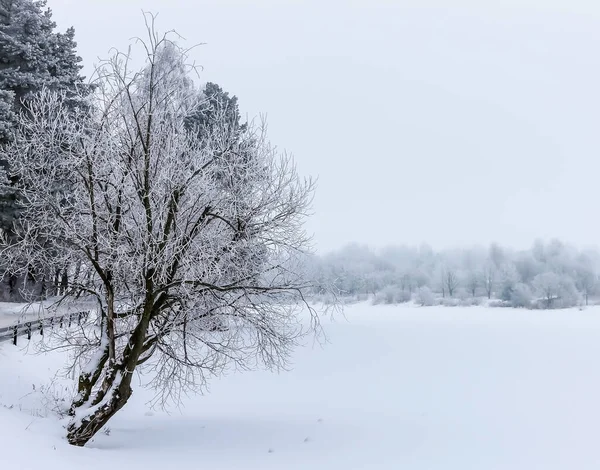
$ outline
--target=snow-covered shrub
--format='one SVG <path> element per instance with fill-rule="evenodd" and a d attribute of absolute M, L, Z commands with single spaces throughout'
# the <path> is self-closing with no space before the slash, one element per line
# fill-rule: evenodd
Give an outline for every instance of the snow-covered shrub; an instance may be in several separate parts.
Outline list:
<path fill-rule="evenodd" d="M 581 296 L 575 285 L 574 281 L 570 277 L 565 277 L 561 279 L 559 293 L 559 298 L 556 304 L 556 308 L 567 308 L 576 306 L 581 303 Z"/>
<path fill-rule="evenodd" d="M 547 309 L 558 308 L 568 308 L 579 304 L 580 300 L 580 295 L 572 279 L 566 276 L 560 276 L 552 271 L 537 275 L 533 280 L 533 284 L 536 289 L 538 294 L 541 298 L 539 301 L 540 306 Z"/>
<path fill-rule="evenodd" d="M 441 304 L 442 305 L 448 307 L 456 307 L 460 305 L 461 301 L 457 299 L 453 298 L 443 298 Z"/>
<path fill-rule="evenodd" d="M 424 306 L 431 306 L 435 305 L 436 301 L 435 297 L 433 293 L 429 287 L 425 286 L 419 288 L 417 292 L 416 299 L 417 304 Z"/>
<path fill-rule="evenodd" d="M 528 308 L 532 305 L 533 295 L 530 288 L 525 284 L 519 283 L 515 285 L 513 290 L 511 294 L 511 299 L 510 301 L 513 307 L 519 307 Z"/>
<path fill-rule="evenodd" d="M 455 296 L 458 300 L 463 301 L 467 301 L 470 297 L 470 295 L 465 288 L 458 288 L 455 293 Z"/>
<path fill-rule="evenodd" d="M 398 296 L 397 299 L 398 299 L 398 303 L 407 303 L 411 301 L 412 301 L 412 295 L 410 292 L 406 291 L 401 291 Z"/>
<path fill-rule="evenodd" d="M 476 297 L 474 298 L 469 298 L 462 300 L 460 300 L 459 305 L 463 307 L 477 306 L 481 304 L 481 299 Z"/>
<path fill-rule="evenodd" d="M 534 278 L 532 284 L 538 296 L 541 297 L 540 301 L 543 305 L 543 307 L 549 309 L 555 307 L 555 302 L 560 298 L 560 285 L 561 281 L 560 276 L 553 272 L 544 272 L 546 273 L 539 274 Z"/>
<path fill-rule="evenodd" d="M 514 289 L 516 285 L 519 281 L 519 275 L 514 265 L 510 263 L 505 263 L 502 267 L 500 277 L 501 275 L 500 292 L 500 299 L 510 303 Z"/>
<path fill-rule="evenodd" d="M 374 304 L 387 304 L 389 305 L 409 302 L 411 299 L 411 294 L 397 286 L 387 286 L 381 291 L 376 294 L 373 301 Z"/>

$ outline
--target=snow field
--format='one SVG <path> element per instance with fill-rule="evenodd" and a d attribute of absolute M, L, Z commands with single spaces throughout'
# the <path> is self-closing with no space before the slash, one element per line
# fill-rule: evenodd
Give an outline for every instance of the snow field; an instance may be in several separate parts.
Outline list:
<path fill-rule="evenodd" d="M 94 469 L 118 468 L 153 470 L 168 468 L 255 469 L 454 469 L 511 470 L 594 469 L 600 466 L 598 439 L 600 424 L 600 309 L 551 311 L 532 311 L 503 309 L 355 305 L 347 307 L 345 317 L 323 320 L 330 342 L 322 348 L 311 344 L 295 353 L 291 371 L 276 374 L 266 372 L 232 373 L 212 383 L 209 395 L 187 399 L 180 410 L 171 410 L 171 414 L 147 408 L 153 393 L 137 387 L 130 403 L 109 424 L 109 431 L 100 434 L 86 449 L 72 448 L 65 442 L 63 424 L 50 411 L 56 404 L 52 395 L 68 398 L 68 380 L 48 385 L 52 374 L 65 361 L 62 352 L 34 355 L 5 343 L 0 348 L 0 468 L 17 469 Z"/>

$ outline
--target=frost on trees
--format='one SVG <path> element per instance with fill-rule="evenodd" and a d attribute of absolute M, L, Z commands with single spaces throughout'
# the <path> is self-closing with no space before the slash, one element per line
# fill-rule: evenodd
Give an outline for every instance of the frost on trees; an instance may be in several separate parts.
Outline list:
<path fill-rule="evenodd" d="M 81 68 L 81 58 L 77 56 L 74 30 L 70 27 L 65 33 L 57 32 L 50 10 L 46 8 L 46 1 L 20 0 L 0 0 L 0 147 L 7 145 L 10 141 L 16 124 L 19 111 L 23 110 L 25 102 L 35 93 L 45 87 L 64 92 L 75 103 L 79 94 L 85 94 L 86 87 L 80 74 Z M 43 298 L 49 287 L 56 287 L 58 276 L 47 276 L 30 263 L 24 262 L 28 268 L 24 276 L 4 275 L 0 281 L 0 299 L 14 301 L 28 300 L 32 298 Z M 21 215 L 21 204 L 20 193 L 14 184 L 3 184 L 0 194 L 0 230 L 5 236 L 8 243 L 12 242 L 13 225 Z M 7 171 L 15 178 L 15 172 L 10 168 L 12 161 L 3 157 L 0 161 L 0 171 L 5 180 Z M 0 266 L 4 274 L 5 267 L 2 259 Z"/>
<path fill-rule="evenodd" d="M 19 260 L 27 259 L 51 273 L 57 267 L 69 267 L 66 297 L 83 296 L 94 299 L 99 312 L 98 334 L 69 337 L 82 361 L 76 395 L 71 405 L 67 439 L 74 445 L 83 446 L 125 405 L 132 393 L 132 373 L 150 369 L 158 401 L 179 400 L 179 393 L 200 390 L 207 379 L 233 362 L 236 368 L 281 367 L 299 337 L 316 326 L 315 312 L 302 303 L 307 283 L 300 266 L 308 241 L 302 226 L 310 207 L 314 182 L 299 177 L 291 157 L 277 152 L 267 141 L 264 125 L 240 124 L 236 101 L 214 87 L 198 90 L 184 50 L 166 36 L 160 37 L 150 28 L 149 39 L 141 45 L 147 62 L 141 71 L 130 70 L 130 56 L 117 54 L 98 69 L 96 87 L 82 109 L 68 105 L 65 95 L 45 90 L 29 101 L 27 113 L 20 116 L 18 136 L 8 150 L 25 201 L 24 216 L 18 228 L 18 242 L 9 253 L 16 271 L 22 268 Z M 305 306 L 311 314 L 308 321 L 298 314 Z"/>

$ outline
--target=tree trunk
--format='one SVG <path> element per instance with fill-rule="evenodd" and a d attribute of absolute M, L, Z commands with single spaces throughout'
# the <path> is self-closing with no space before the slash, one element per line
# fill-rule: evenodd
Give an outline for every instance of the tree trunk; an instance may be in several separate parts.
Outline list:
<path fill-rule="evenodd" d="M 16 276 L 12 274 L 10 274 L 8 279 L 9 293 L 10 299 L 11 301 L 15 297 L 16 287 L 18 280 Z"/>
<path fill-rule="evenodd" d="M 79 384 L 80 388 L 79 393 L 72 405 L 70 413 L 73 417 L 67 429 L 67 438 L 69 443 L 76 446 L 83 446 L 125 405 L 132 394 L 131 381 L 144 347 L 152 307 L 145 306 L 143 316 L 133 332 L 118 362 L 111 360 L 115 353 L 114 346 L 111 341 L 109 321 L 108 314 L 102 323 L 105 328 L 106 342 L 105 348 L 97 359 L 94 370 L 88 370 L 81 374 Z M 98 382 L 103 375 L 102 384 L 92 397 L 91 391 Z"/>
<path fill-rule="evenodd" d="M 61 269 L 57 268 L 54 270 L 53 287 L 54 287 L 53 294 L 56 295 L 60 295 L 59 289 L 60 279 L 60 270 Z"/>
<path fill-rule="evenodd" d="M 88 370 L 80 372 L 78 383 L 78 394 L 74 399 L 69 411 L 70 416 L 74 417 L 78 408 L 82 407 L 90 398 L 94 387 L 101 376 L 109 355 L 107 344 L 99 355 L 94 361 L 93 365 L 88 365 Z"/>
<path fill-rule="evenodd" d="M 132 372 L 127 371 L 125 374 L 118 373 L 110 389 L 99 405 L 91 407 L 94 411 L 79 419 L 74 419 L 69 426 L 67 436 L 68 442 L 73 445 L 82 447 L 99 431 L 103 428 L 108 421 L 125 405 L 132 394 L 131 384 Z"/>
<path fill-rule="evenodd" d="M 65 295 L 67 291 L 69 281 L 68 280 L 68 270 L 66 266 L 62 271 L 61 273 L 60 282 L 60 295 Z"/>
<path fill-rule="evenodd" d="M 40 290 L 40 294 L 39 296 L 40 300 L 44 300 L 46 299 L 47 289 L 46 275 L 44 274 L 42 277 L 41 281 Z"/>

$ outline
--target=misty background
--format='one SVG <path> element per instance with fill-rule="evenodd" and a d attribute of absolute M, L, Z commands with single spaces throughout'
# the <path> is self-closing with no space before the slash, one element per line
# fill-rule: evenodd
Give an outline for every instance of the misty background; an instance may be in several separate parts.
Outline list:
<path fill-rule="evenodd" d="M 597 217 L 599 154 L 600 67 L 597 52 L 600 40 L 600 6 L 592 2 L 522 1 L 452 2 L 451 9 L 445 1 L 271 1 L 103 0 L 49 0 L 60 29 L 73 24 L 88 76 L 97 57 L 107 57 L 110 45 L 123 48 L 134 34 L 143 34 L 142 9 L 158 13 L 158 27 L 177 30 L 190 43 L 205 43 L 191 53 L 204 68 L 201 80 L 217 82 L 240 99 L 240 109 L 251 117 L 267 112 L 273 142 L 294 153 L 301 173 L 319 176 L 319 185 L 309 229 L 321 254 L 355 241 L 376 248 L 391 244 L 429 244 L 440 249 L 498 242 L 516 249 L 529 248 L 537 237 L 548 241 L 555 237 L 581 247 L 596 246 L 600 224 Z"/>

